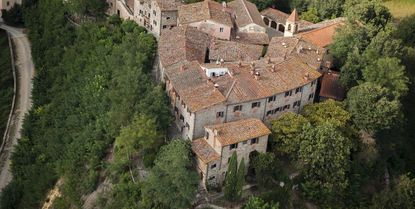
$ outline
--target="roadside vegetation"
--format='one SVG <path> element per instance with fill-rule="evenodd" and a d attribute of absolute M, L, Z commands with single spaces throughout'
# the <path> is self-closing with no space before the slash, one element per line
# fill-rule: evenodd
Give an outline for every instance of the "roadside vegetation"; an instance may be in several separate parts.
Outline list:
<path fill-rule="evenodd" d="M 0 143 L 1 145 L 3 136 L 7 123 L 12 103 L 13 95 L 13 76 L 11 60 L 9 44 L 6 31 L 0 29 Z"/>

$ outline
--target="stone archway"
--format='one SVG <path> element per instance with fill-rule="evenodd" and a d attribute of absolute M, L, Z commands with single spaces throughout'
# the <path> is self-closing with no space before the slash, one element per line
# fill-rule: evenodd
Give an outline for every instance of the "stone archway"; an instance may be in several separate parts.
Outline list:
<path fill-rule="evenodd" d="M 271 21 L 271 28 L 277 29 L 277 23 L 275 21 Z"/>
<path fill-rule="evenodd" d="M 279 24 L 278 29 L 278 31 L 283 32 L 285 31 L 285 26 L 283 24 Z"/>
<path fill-rule="evenodd" d="M 264 16 L 263 21 L 267 27 L 268 25 L 269 27 L 269 22 L 270 22 L 268 18 L 266 16 L 265 18 Z"/>

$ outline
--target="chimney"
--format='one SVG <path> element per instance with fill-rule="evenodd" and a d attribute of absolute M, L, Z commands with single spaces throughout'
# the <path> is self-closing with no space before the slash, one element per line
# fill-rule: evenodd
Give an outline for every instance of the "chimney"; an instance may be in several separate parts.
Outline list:
<path fill-rule="evenodd" d="M 214 135 L 215 137 L 218 136 L 218 130 L 216 129 L 214 129 L 213 133 L 214 131 Z"/>
<path fill-rule="evenodd" d="M 266 59 L 266 64 L 270 64 L 271 60 L 270 56 L 269 58 L 268 56 Z"/>
<path fill-rule="evenodd" d="M 215 90 L 214 88 L 215 92 L 219 87 L 219 84 L 215 83 L 214 86 Z"/>
<path fill-rule="evenodd" d="M 220 59 L 220 65 L 222 66 L 224 63 L 224 59 Z"/>
<path fill-rule="evenodd" d="M 305 73 L 304 79 L 307 80 L 309 80 L 310 76 L 311 75 L 307 72 L 308 73 Z"/>
<path fill-rule="evenodd" d="M 228 69 L 230 70 L 228 71 L 231 78 L 232 77 L 234 76 L 234 71 L 232 69 Z"/>
<path fill-rule="evenodd" d="M 223 11 L 225 11 L 227 7 L 227 4 L 224 0 L 222 3 Z"/>
<path fill-rule="evenodd" d="M 259 80 L 260 78 L 260 73 L 259 72 L 255 72 L 254 78 L 256 79 L 254 80 Z"/>
<path fill-rule="evenodd" d="M 185 71 L 185 66 L 182 64 L 180 67 L 180 71 L 183 72 Z"/>
<path fill-rule="evenodd" d="M 242 66 L 242 62 L 240 61 L 238 61 L 238 67 L 241 67 Z"/>
<path fill-rule="evenodd" d="M 271 70 L 272 72 L 276 72 L 276 68 L 275 64 L 273 64 Z"/>

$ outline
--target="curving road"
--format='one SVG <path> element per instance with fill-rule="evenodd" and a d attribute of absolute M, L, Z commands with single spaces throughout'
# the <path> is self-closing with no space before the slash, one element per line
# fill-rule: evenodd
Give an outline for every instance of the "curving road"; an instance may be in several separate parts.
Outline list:
<path fill-rule="evenodd" d="M 5 29 L 11 35 L 14 46 L 14 53 L 16 58 L 16 68 L 18 76 L 16 102 L 10 125 L 10 136 L 7 140 L 5 147 L 2 153 L 0 153 L 0 191 L 12 180 L 12 176 L 9 170 L 10 168 L 10 156 L 13 150 L 14 145 L 16 145 L 17 141 L 20 137 L 20 131 L 22 127 L 24 117 L 31 107 L 32 104 L 31 99 L 31 94 L 33 85 L 32 80 L 34 76 L 34 66 L 31 55 L 30 43 L 26 35 L 24 34 L 22 29 L 20 29 L 0 24 L 0 28 Z"/>

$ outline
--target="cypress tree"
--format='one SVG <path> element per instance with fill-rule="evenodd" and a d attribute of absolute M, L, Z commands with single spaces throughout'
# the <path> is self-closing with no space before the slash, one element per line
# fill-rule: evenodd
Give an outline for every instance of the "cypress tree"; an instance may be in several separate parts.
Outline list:
<path fill-rule="evenodd" d="M 231 157 L 229 162 L 228 169 L 225 179 L 225 186 L 224 190 L 225 198 L 230 201 L 235 201 L 237 198 L 237 189 L 236 191 L 238 181 L 237 176 L 237 156 L 236 152 L 234 152 Z"/>
<path fill-rule="evenodd" d="M 242 195 L 242 190 L 243 186 L 245 183 L 245 178 L 244 180 L 245 174 L 245 167 L 244 158 L 242 158 L 242 159 L 239 166 L 237 176 L 236 194 L 236 199 L 240 199 Z"/>

